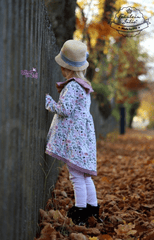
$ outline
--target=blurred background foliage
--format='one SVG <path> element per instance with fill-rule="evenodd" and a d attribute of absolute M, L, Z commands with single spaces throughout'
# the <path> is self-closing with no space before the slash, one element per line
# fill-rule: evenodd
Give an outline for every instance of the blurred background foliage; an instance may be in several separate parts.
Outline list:
<path fill-rule="evenodd" d="M 126 110 L 126 121 L 127 127 L 132 127 L 132 123 L 134 115 L 143 116 L 151 121 L 148 127 L 153 126 L 154 107 L 151 98 L 146 98 L 146 101 L 142 103 L 139 96 L 142 91 L 147 90 L 145 94 L 149 94 L 149 89 L 151 89 L 151 85 L 148 85 L 148 81 L 140 81 L 140 75 L 146 75 L 147 73 L 146 63 L 149 58 L 148 54 L 141 49 L 140 45 L 140 41 L 144 39 L 144 34 L 141 33 L 133 37 L 124 37 L 111 27 L 111 22 L 114 21 L 115 15 L 123 6 L 130 6 L 126 0 L 49 0 L 45 0 L 45 3 L 48 9 L 50 21 L 51 21 L 57 40 L 57 44 L 61 47 L 64 42 L 69 39 L 70 34 L 74 33 L 73 38 L 85 42 L 88 47 L 89 55 L 88 59 L 89 67 L 87 70 L 87 78 L 91 83 L 94 90 L 93 97 L 98 100 L 101 113 L 106 120 L 111 113 L 119 121 L 120 118 L 119 107 L 124 106 Z M 131 2 L 131 7 L 134 7 L 138 9 L 143 9 L 143 5 Z M 145 10 L 154 16 L 153 10 L 149 11 Z M 74 20 L 76 22 L 76 26 L 74 30 Z M 145 13 L 144 18 L 148 19 Z M 144 108 L 149 109 L 148 111 Z"/>
<path fill-rule="evenodd" d="M 76 17 L 76 30 L 74 33 L 74 38 L 82 41 L 86 43 L 90 54 L 88 60 L 90 64 L 87 73 L 87 78 L 91 83 L 94 90 L 93 96 L 99 101 L 99 106 L 105 120 L 111 113 L 119 122 L 120 118 L 119 107 L 124 106 L 126 110 L 126 121 L 127 127 L 132 127 L 133 117 L 137 114 L 137 110 L 140 106 L 140 100 L 137 94 L 143 89 L 148 89 L 147 83 L 139 80 L 138 76 L 148 73 L 145 64 L 148 58 L 148 53 L 141 51 L 140 44 L 139 44 L 142 34 L 132 37 L 124 37 L 118 33 L 115 29 L 111 28 L 110 24 L 114 19 L 115 15 L 124 4 L 127 4 L 127 1 L 121 0 L 100 0 L 96 1 L 84 0 L 77 0 Z M 134 4 L 130 6 L 138 8 L 142 5 L 140 4 Z M 148 17 L 144 16 L 145 20 Z"/>

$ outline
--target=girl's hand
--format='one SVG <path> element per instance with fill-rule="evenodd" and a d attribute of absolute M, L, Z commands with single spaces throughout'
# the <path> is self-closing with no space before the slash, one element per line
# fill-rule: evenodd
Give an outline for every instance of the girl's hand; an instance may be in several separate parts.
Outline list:
<path fill-rule="evenodd" d="M 52 97 L 48 94 L 46 94 L 45 101 L 45 107 L 48 111 L 48 108 L 50 104 L 51 100 L 52 102 Z"/>
<path fill-rule="evenodd" d="M 50 102 L 52 98 L 49 94 L 46 94 L 46 101 Z"/>

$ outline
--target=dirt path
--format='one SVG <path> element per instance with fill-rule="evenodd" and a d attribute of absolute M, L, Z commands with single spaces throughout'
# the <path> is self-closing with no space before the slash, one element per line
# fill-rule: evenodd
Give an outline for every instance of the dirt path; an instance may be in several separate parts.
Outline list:
<path fill-rule="evenodd" d="M 53 194 L 53 198 L 48 201 L 46 208 L 46 212 L 41 209 L 41 215 L 42 219 L 40 225 L 41 234 L 42 238 L 36 238 L 41 240 L 52 239 L 68 239 L 73 240 L 77 239 L 108 240 L 154 240 L 154 131 L 145 130 L 147 131 L 126 129 L 126 134 L 122 135 L 110 134 L 106 140 L 102 139 L 97 142 L 97 163 L 98 175 L 92 178 L 96 186 L 98 202 L 100 205 L 100 215 L 104 220 L 104 224 L 97 223 L 93 216 L 89 221 L 89 228 L 73 225 L 70 219 L 66 218 L 67 211 L 74 203 L 74 193 L 72 185 L 69 180 L 67 167 L 65 165 L 60 174 Z M 54 238 L 46 238 L 50 235 L 57 236 Z"/>
<path fill-rule="evenodd" d="M 144 130 L 130 129 L 126 129 L 126 134 L 131 135 L 147 135 L 154 136 L 154 130 L 150 130 L 148 129 Z"/>

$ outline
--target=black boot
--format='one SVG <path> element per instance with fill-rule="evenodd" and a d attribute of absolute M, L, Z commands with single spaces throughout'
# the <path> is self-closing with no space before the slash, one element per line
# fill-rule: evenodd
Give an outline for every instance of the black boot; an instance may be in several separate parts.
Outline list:
<path fill-rule="evenodd" d="M 85 208 L 73 206 L 73 207 L 69 209 L 67 216 L 70 218 L 72 218 L 73 223 L 76 225 L 82 226 L 85 225 L 86 221 L 87 223 L 88 217 L 87 208 Z"/>
<path fill-rule="evenodd" d="M 88 217 L 94 216 L 97 220 L 98 223 L 103 223 L 103 220 L 99 218 L 99 210 L 100 206 L 98 203 L 98 206 L 93 206 L 87 203 L 87 205 Z"/>

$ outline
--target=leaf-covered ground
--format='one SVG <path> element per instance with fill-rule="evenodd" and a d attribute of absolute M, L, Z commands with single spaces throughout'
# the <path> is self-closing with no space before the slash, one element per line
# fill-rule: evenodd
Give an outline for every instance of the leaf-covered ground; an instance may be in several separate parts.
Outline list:
<path fill-rule="evenodd" d="M 68 209 L 74 205 L 75 203 L 73 187 L 69 179 L 69 174 L 65 164 L 60 174 L 54 190 L 52 194 L 52 198 L 48 200 L 45 210 L 40 209 L 41 220 L 39 224 L 40 228 L 40 235 L 34 240 L 54 240 L 58 239 L 65 240 L 67 239 L 72 240 L 125 240 L 154 240 L 154 131 L 150 130 L 146 131 L 142 131 L 126 129 L 126 134 L 120 135 L 115 132 L 109 135 L 106 139 L 102 139 L 97 142 L 97 161 L 98 176 L 92 176 L 96 187 L 98 202 L 100 205 L 100 215 L 104 222 L 103 224 L 98 223 L 94 217 L 89 218 L 89 227 L 74 225 L 71 219 L 66 217 Z"/>

